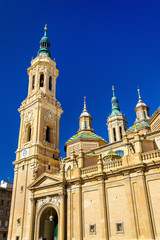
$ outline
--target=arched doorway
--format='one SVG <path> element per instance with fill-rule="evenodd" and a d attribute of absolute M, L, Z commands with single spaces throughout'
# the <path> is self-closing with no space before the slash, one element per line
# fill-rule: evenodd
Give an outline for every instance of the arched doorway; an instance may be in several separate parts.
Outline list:
<path fill-rule="evenodd" d="M 42 239 L 49 240 L 57 240 L 58 238 L 58 216 L 56 210 L 52 207 L 48 206 L 50 207 L 45 208 L 42 213 L 40 218 L 39 233 L 39 240 L 44 240 Z"/>

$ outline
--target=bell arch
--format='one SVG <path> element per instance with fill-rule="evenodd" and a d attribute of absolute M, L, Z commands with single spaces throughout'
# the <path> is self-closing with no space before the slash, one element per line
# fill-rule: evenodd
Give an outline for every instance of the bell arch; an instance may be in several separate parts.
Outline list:
<path fill-rule="evenodd" d="M 42 238 L 45 237 L 46 237 L 47 240 L 55 240 L 60 239 L 60 229 L 59 225 L 60 221 L 60 217 L 59 208 L 53 203 L 50 202 L 45 204 L 39 209 L 38 210 L 36 215 L 35 228 L 35 236 L 34 240 L 44 239 Z M 57 239 L 56 237 L 55 235 L 57 235 Z"/>

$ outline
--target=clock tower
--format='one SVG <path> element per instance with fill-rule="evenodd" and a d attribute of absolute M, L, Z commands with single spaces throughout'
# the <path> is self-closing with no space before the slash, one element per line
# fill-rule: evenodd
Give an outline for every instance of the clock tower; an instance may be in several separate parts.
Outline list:
<path fill-rule="evenodd" d="M 19 135 L 18 148 L 16 152 L 16 159 L 13 163 L 15 167 L 14 172 L 14 183 L 10 216 L 10 222 L 8 234 L 8 239 L 20 240 L 25 239 L 32 239 L 31 232 L 32 214 L 30 204 L 31 204 L 32 192 L 29 191 L 27 187 L 39 176 L 43 173 L 46 172 L 53 174 L 59 171 L 59 157 L 60 153 L 59 148 L 59 125 L 60 117 L 63 111 L 60 104 L 56 98 L 56 82 L 59 72 L 56 67 L 56 62 L 51 59 L 50 46 L 50 42 L 47 36 L 47 28 L 45 25 L 44 34 L 40 41 L 40 47 L 37 57 L 31 61 L 31 65 L 28 69 L 29 82 L 27 98 L 23 101 L 19 109 L 21 119 Z"/>

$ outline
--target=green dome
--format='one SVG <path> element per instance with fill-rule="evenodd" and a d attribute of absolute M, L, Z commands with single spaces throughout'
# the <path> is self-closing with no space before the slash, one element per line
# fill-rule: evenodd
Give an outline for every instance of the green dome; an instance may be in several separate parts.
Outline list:
<path fill-rule="evenodd" d="M 84 138 L 85 140 L 85 138 L 90 139 L 98 139 L 102 140 L 107 143 L 103 138 L 92 132 L 79 132 L 81 133 L 77 133 L 77 134 L 72 136 L 67 142 L 70 142 L 75 140 Z"/>
<path fill-rule="evenodd" d="M 118 102 L 118 100 L 116 96 L 113 96 L 111 100 L 111 103 Z"/>
<path fill-rule="evenodd" d="M 49 44 L 50 46 L 50 42 L 47 36 L 43 36 L 40 41 L 40 45 L 42 42 L 45 42 Z"/>
<path fill-rule="evenodd" d="M 111 116 L 121 114 L 120 109 L 118 104 L 118 100 L 116 96 L 115 97 L 114 87 L 112 88 L 113 94 L 113 96 L 111 100 L 112 105 L 112 109 Z"/>
<path fill-rule="evenodd" d="M 47 28 L 45 25 L 44 32 L 44 36 L 41 38 L 40 43 L 40 48 L 38 52 L 38 56 L 43 57 L 49 57 L 51 56 L 49 48 L 50 46 L 50 42 L 47 36 L 46 37 Z"/>

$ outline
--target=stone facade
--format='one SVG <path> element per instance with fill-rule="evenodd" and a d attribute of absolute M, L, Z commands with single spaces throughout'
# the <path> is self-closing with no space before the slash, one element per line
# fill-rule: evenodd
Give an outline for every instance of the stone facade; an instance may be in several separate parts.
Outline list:
<path fill-rule="evenodd" d="M 112 102 L 114 110 L 108 120 L 109 129 L 111 124 L 118 130 L 119 120 L 122 127 L 122 138 L 111 138 L 109 143 L 95 134 L 92 128 L 92 119 L 84 103 L 84 109 L 80 117 L 80 124 L 78 132 L 65 145 L 67 156 L 63 159 L 59 159 L 59 121 L 62 111 L 60 104 L 55 98 L 56 86 L 56 79 L 58 75 L 55 62 L 43 54 L 32 60 L 31 66 L 28 70 L 29 80 L 29 86 L 28 95 L 20 107 L 21 121 L 18 148 L 16 154 L 14 183 L 8 239 L 13 240 L 37 240 L 45 238 L 49 240 L 87 240 L 94 239 L 98 240 L 139 239 L 160 239 L 160 139 L 159 108 L 150 119 L 148 107 L 140 100 L 136 112 L 142 107 L 143 119 L 138 119 L 132 127 L 127 130 L 126 118 L 120 115 L 117 97 L 113 96 Z M 52 78 L 52 89 L 48 86 Z M 49 41 L 44 39 L 40 42 L 44 48 L 43 41 Z M 147 109 L 144 115 L 144 108 Z"/>

